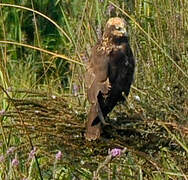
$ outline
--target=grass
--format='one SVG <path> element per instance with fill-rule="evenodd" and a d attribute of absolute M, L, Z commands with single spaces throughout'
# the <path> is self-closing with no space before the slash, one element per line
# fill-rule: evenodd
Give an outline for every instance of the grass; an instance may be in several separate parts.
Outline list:
<path fill-rule="evenodd" d="M 11 1 L 3 0 L 0 4 L 0 109 L 0 175 L 1 179 L 112 179 L 152 179 L 156 180 L 163 179 L 188 179 L 188 155 L 188 100 L 187 96 L 188 64 L 188 2 L 167 0 L 157 1 L 148 0 L 126 1 L 93 0 L 55 1 L 44 0 L 40 2 L 36 1 Z M 84 81 L 85 63 L 88 59 L 91 48 L 100 36 L 105 23 L 108 18 L 115 15 L 123 17 L 128 21 L 131 46 L 137 61 L 135 80 L 127 104 L 118 105 L 106 120 L 111 124 L 106 127 L 100 140 L 93 142 L 86 142 L 84 138 L 85 123 L 89 106 L 86 98 Z M 114 157 L 112 153 L 113 148 L 120 149 L 121 154 Z"/>

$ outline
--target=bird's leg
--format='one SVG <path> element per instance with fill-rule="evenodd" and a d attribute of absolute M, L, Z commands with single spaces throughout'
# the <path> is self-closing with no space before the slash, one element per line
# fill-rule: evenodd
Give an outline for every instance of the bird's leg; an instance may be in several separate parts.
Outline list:
<path fill-rule="evenodd" d="M 107 80 L 105 82 L 101 83 L 101 92 L 104 94 L 108 94 L 109 90 L 111 89 L 111 85 L 109 81 L 109 78 L 107 78 Z"/>
<path fill-rule="evenodd" d="M 105 120 L 102 112 L 100 106 L 101 105 L 97 102 L 96 106 L 97 105 L 98 116 L 101 121 L 102 124 L 105 125 L 109 125 Z"/>
<path fill-rule="evenodd" d="M 109 81 L 109 77 L 102 85 L 101 88 L 101 93 L 102 93 L 104 98 L 108 97 L 107 96 L 107 95 L 111 89 L 111 85 Z"/>
<path fill-rule="evenodd" d="M 98 86 L 97 82 L 94 81 L 90 88 L 89 88 L 87 93 L 89 102 L 92 104 L 95 104 L 97 101 L 97 97 L 99 93 L 100 89 L 100 86 Z"/>

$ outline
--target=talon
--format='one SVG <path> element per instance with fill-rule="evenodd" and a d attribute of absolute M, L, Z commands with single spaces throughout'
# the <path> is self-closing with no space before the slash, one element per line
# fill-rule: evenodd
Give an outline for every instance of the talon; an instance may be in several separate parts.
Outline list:
<path fill-rule="evenodd" d="M 108 93 L 111 89 L 111 85 L 108 78 L 102 85 L 101 90 L 101 92 L 105 95 L 109 94 Z"/>
<path fill-rule="evenodd" d="M 110 124 L 105 121 L 105 120 L 101 120 L 102 124 L 106 126 Z"/>

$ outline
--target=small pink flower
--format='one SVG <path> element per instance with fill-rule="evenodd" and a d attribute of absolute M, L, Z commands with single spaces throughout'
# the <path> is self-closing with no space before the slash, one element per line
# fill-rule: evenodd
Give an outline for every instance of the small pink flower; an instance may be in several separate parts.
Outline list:
<path fill-rule="evenodd" d="M 19 162 L 17 158 L 14 158 L 12 161 L 12 166 L 13 166 L 17 167 L 19 164 Z"/>
<path fill-rule="evenodd" d="M 8 87 L 6 90 L 7 93 L 12 91 L 12 87 Z"/>
<path fill-rule="evenodd" d="M 34 147 L 29 154 L 29 160 L 34 158 L 34 156 L 36 153 L 36 147 Z"/>
<path fill-rule="evenodd" d="M 13 154 L 16 148 L 14 147 L 10 147 L 7 151 L 8 156 L 9 154 Z"/>
<path fill-rule="evenodd" d="M 115 148 L 110 151 L 110 156 L 111 154 L 113 158 L 114 157 L 121 155 L 122 150 L 118 148 Z"/>
<path fill-rule="evenodd" d="M 28 180 L 28 178 L 24 178 L 21 180 Z"/>
<path fill-rule="evenodd" d="M 0 115 L 4 115 L 5 114 L 5 110 L 3 109 L 1 110 L 0 111 Z"/>
<path fill-rule="evenodd" d="M 112 12 L 116 11 L 115 10 L 115 8 L 111 3 L 107 8 L 107 14 L 110 16 Z"/>
<path fill-rule="evenodd" d="M 0 163 L 3 163 L 5 160 L 5 158 L 2 154 L 0 157 Z"/>
<path fill-rule="evenodd" d="M 77 97 L 79 90 L 79 86 L 75 83 L 74 82 L 72 91 L 75 97 L 76 95 Z"/>
<path fill-rule="evenodd" d="M 101 39 L 102 38 L 102 34 L 101 27 L 99 25 L 96 30 L 96 32 L 98 39 Z"/>
<path fill-rule="evenodd" d="M 87 63 L 89 60 L 87 56 L 85 55 L 83 55 L 82 58 L 83 62 Z"/>
<path fill-rule="evenodd" d="M 58 152 L 56 155 L 56 159 L 59 160 L 62 158 L 62 153 L 63 152 L 59 151 Z"/>

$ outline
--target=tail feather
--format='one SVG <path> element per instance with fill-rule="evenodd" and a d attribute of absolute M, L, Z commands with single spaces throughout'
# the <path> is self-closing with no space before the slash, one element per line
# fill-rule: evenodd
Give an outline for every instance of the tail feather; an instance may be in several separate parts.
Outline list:
<path fill-rule="evenodd" d="M 101 122 L 100 120 L 97 124 L 93 125 L 93 121 L 98 117 L 98 104 L 92 104 L 88 117 L 88 120 L 86 126 L 86 130 L 85 137 L 88 141 L 95 140 L 99 138 L 101 133 Z"/>

